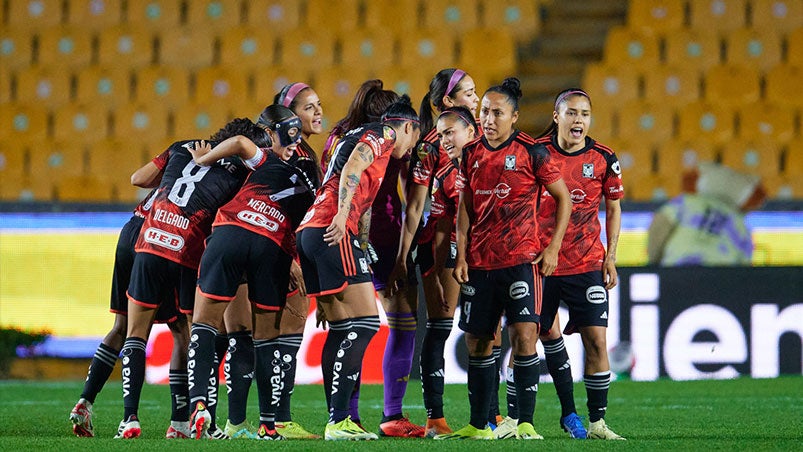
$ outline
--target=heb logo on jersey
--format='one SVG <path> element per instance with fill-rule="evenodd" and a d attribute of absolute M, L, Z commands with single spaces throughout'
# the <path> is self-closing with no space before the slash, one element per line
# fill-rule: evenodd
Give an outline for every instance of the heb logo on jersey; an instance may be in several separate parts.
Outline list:
<path fill-rule="evenodd" d="M 184 240 L 182 237 L 150 226 L 144 233 L 144 240 L 149 243 L 175 251 L 180 251 L 184 245 Z"/>
<path fill-rule="evenodd" d="M 499 183 L 497 186 L 490 190 L 477 189 L 475 192 L 475 195 L 496 195 L 499 199 L 503 199 L 509 196 L 511 188 L 508 184 L 504 183 Z"/>
<path fill-rule="evenodd" d="M 247 223 L 260 227 L 264 228 L 271 232 L 275 232 L 279 229 L 279 225 L 274 221 L 270 220 L 265 216 L 259 213 L 254 212 L 250 211 L 241 211 L 237 214 L 237 218 Z"/>

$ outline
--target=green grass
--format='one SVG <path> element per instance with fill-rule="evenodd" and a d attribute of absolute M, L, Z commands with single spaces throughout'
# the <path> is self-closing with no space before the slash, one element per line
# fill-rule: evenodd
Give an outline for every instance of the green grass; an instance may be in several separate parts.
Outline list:
<path fill-rule="evenodd" d="M 789 376 L 770 380 L 739 379 L 726 381 L 658 382 L 615 382 L 610 393 L 607 421 L 614 430 L 628 438 L 627 442 L 578 441 L 569 439 L 558 427 L 559 407 L 553 386 L 547 383 L 540 386 L 535 422 L 536 428 L 546 439 L 541 442 L 506 441 L 502 442 L 436 442 L 431 440 L 389 439 L 360 443 L 333 443 L 321 441 L 288 441 L 273 443 L 250 441 L 167 441 L 162 438 L 170 417 L 169 392 L 168 387 L 146 385 L 143 392 L 140 415 L 143 426 L 143 437 L 133 441 L 111 440 L 122 415 L 120 383 L 110 383 L 99 396 L 95 406 L 96 439 L 72 437 L 68 415 L 80 392 L 83 382 L 0 382 L 0 450 L 205 450 L 338 450 L 433 450 L 446 451 L 539 449 L 544 450 L 750 450 L 803 450 L 803 376 Z M 298 386 L 293 397 L 294 419 L 312 430 L 321 430 L 326 420 L 326 410 L 321 386 Z M 446 391 L 447 418 L 453 428 L 465 425 L 469 419 L 466 387 L 462 385 L 449 385 Z M 382 399 L 382 386 L 365 386 L 362 391 L 361 412 L 365 427 L 376 430 L 379 421 Z M 425 414 L 421 402 L 420 383 L 412 380 L 405 403 L 405 408 L 414 422 L 424 423 Z M 585 412 L 585 392 L 581 383 L 574 388 L 580 414 Z M 249 418 L 256 419 L 256 393 L 252 390 L 249 408 Z M 226 407 L 224 394 L 221 406 Z M 501 395 L 504 402 L 504 384 Z"/>

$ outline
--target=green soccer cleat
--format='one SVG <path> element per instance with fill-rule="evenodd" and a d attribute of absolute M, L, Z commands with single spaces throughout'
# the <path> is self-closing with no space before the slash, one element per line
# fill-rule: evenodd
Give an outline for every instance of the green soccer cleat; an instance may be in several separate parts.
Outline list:
<path fill-rule="evenodd" d="M 436 440 L 491 440 L 497 439 L 493 431 L 488 425 L 483 429 L 479 429 L 470 424 L 452 433 L 437 435 L 433 438 Z"/>
<path fill-rule="evenodd" d="M 604 419 L 600 419 L 599 421 L 589 423 L 589 426 L 587 438 L 590 439 L 615 440 L 625 440 L 627 439 L 617 434 L 610 429 L 605 423 Z"/>
<path fill-rule="evenodd" d="M 329 423 L 326 425 L 324 438 L 327 440 L 374 440 L 378 439 L 378 435 L 366 431 L 354 422 L 352 421 L 350 416 L 340 422 L 336 423 Z"/>
<path fill-rule="evenodd" d="M 517 429 L 516 438 L 526 440 L 542 440 L 544 436 L 542 436 L 536 432 L 532 424 L 527 422 L 518 424 Z"/>
<path fill-rule="evenodd" d="M 308 431 L 299 424 L 291 421 L 286 422 L 276 422 L 276 431 L 287 439 L 320 439 L 320 435 L 315 434 Z"/>
<path fill-rule="evenodd" d="M 228 419 L 226 425 L 224 429 L 224 433 L 232 439 L 255 439 L 256 435 L 253 431 L 253 426 L 246 421 L 239 424 L 232 424 Z"/>

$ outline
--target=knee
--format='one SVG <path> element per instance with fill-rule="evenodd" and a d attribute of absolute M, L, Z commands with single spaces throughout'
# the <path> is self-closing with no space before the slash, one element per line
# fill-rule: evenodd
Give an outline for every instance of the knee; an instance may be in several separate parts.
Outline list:
<path fill-rule="evenodd" d="M 511 344 L 514 354 L 527 355 L 535 353 L 536 347 L 536 342 L 538 338 L 538 328 L 537 324 L 514 324 L 515 326 L 509 328 L 509 332 Z"/>
<path fill-rule="evenodd" d="M 469 356 L 476 357 L 486 356 L 490 355 L 492 340 L 489 338 L 485 338 L 468 333 L 466 333 L 465 338 Z"/>

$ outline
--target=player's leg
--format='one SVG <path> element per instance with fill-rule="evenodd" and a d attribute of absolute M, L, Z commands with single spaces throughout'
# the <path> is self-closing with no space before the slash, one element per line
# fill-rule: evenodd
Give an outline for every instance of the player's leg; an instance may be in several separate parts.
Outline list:
<path fill-rule="evenodd" d="M 620 440 L 625 439 L 611 430 L 606 424 L 604 418 L 607 408 L 608 393 L 611 379 L 611 375 L 607 352 L 606 337 L 606 328 L 601 326 L 579 327 L 586 353 L 584 381 L 588 399 L 589 420 L 588 439 L 597 439 Z"/>
<path fill-rule="evenodd" d="M 227 333 L 228 345 L 224 367 L 228 398 L 228 417 L 224 433 L 231 438 L 252 438 L 256 436 L 254 430 L 248 422 L 246 413 L 248 397 L 254 374 L 254 364 L 253 325 L 251 305 L 248 299 L 247 284 L 239 284 L 236 296 L 224 313 L 224 322 Z"/>
<path fill-rule="evenodd" d="M 259 403 L 259 426 L 257 430 L 257 439 L 266 440 L 278 440 L 283 438 L 275 429 L 275 416 L 280 390 L 280 358 L 275 356 L 278 351 L 278 346 L 275 340 L 280 331 L 280 320 L 279 311 L 262 309 L 253 305 L 252 310 L 254 319 L 255 374 Z"/>
<path fill-rule="evenodd" d="M 129 300 L 127 335 L 122 351 L 122 383 L 124 412 L 123 419 L 119 428 L 117 437 L 127 439 L 139 437 L 141 433 L 141 428 L 138 415 L 140 397 L 145 378 L 145 370 L 146 348 L 147 341 L 156 311 L 155 307 L 147 307 Z"/>
<path fill-rule="evenodd" d="M 190 423 L 189 384 L 187 368 L 187 351 L 189 344 L 189 324 L 185 315 L 179 314 L 174 317 L 172 321 L 167 323 L 172 335 L 173 343 L 169 372 L 169 382 L 171 397 L 171 422 L 165 436 L 169 439 L 181 439 L 190 437 Z M 157 321 L 159 321 L 160 312 L 157 312 Z"/>

